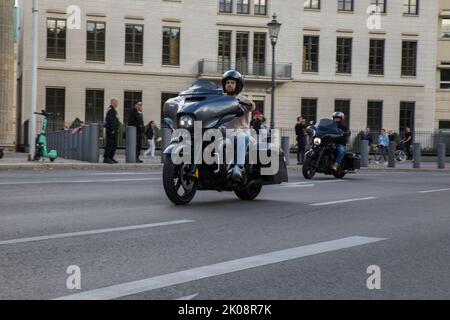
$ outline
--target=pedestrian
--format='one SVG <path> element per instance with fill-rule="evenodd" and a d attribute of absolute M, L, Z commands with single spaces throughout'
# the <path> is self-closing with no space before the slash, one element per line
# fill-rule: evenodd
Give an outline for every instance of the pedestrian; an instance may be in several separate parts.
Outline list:
<path fill-rule="evenodd" d="M 153 159 L 155 156 L 155 151 L 156 147 L 155 144 L 156 128 L 156 124 L 154 121 L 150 121 L 147 128 L 146 133 L 146 135 L 149 147 L 147 151 L 144 153 L 144 157 L 148 157 L 149 156 Z"/>
<path fill-rule="evenodd" d="M 369 148 L 373 143 L 373 138 L 371 133 L 371 129 L 368 127 L 367 127 L 361 136 L 361 140 L 367 140 L 369 145 Z"/>
<path fill-rule="evenodd" d="M 104 163 L 113 164 L 118 162 L 114 159 L 117 146 L 118 140 L 118 136 L 120 124 L 118 117 L 117 109 L 118 105 L 118 100 L 114 98 L 110 100 L 110 105 L 107 111 L 104 126 L 106 130 L 106 144 L 104 154 Z"/>
<path fill-rule="evenodd" d="M 253 118 L 250 123 L 250 129 L 251 129 L 255 130 L 256 134 L 259 134 L 259 130 L 261 129 L 262 120 L 263 116 L 262 113 L 257 110 L 254 112 L 253 113 Z"/>
<path fill-rule="evenodd" d="M 142 147 L 143 136 L 144 130 L 144 125 L 142 109 L 143 107 L 142 101 L 138 101 L 135 105 L 134 108 L 131 109 L 128 120 L 128 126 L 131 126 L 136 127 L 136 163 L 143 163 L 143 162 L 140 158 L 141 151 Z"/>
<path fill-rule="evenodd" d="M 379 159 L 376 162 L 376 164 L 379 164 L 379 162 L 381 159 L 383 156 L 384 164 L 387 165 L 387 156 L 386 156 L 389 145 L 389 138 L 387 134 L 386 133 L 385 129 L 382 129 L 378 137 Z"/>
<path fill-rule="evenodd" d="M 406 126 L 405 131 L 403 138 L 401 142 L 404 143 L 405 150 L 407 155 L 407 160 L 412 160 L 412 154 L 411 149 L 412 141 L 413 141 L 411 129 L 408 126 L 407 128 Z"/>
<path fill-rule="evenodd" d="M 307 127 L 306 124 L 306 120 L 303 116 L 299 116 L 297 119 L 297 123 L 295 127 L 295 130 L 298 149 L 297 147 L 297 165 L 302 165 L 304 160 L 304 156 L 306 145 L 306 133 L 305 131 Z"/>

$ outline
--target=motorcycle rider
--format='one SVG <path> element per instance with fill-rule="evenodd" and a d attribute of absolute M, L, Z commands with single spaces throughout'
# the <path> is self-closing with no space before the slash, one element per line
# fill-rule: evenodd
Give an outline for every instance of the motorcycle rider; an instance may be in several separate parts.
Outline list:
<path fill-rule="evenodd" d="M 337 171 L 343 160 L 346 152 L 346 148 L 347 140 L 351 133 L 349 129 L 345 125 L 345 114 L 341 112 L 335 112 L 332 117 L 333 121 L 337 122 L 338 131 L 343 135 L 335 140 L 335 144 L 337 148 L 337 154 L 335 159 L 335 163 L 331 166 L 333 171 Z"/>
<path fill-rule="evenodd" d="M 256 106 L 254 102 L 240 94 L 244 86 L 244 80 L 242 75 L 238 72 L 234 70 L 229 70 L 222 76 L 222 83 L 223 91 L 229 96 L 237 97 L 235 98 L 240 101 L 243 114 L 241 117 L 237 117 L 225 125 L 226 128 L 235 130 L 234 134 L 237 145 L 237 162 L 231 171 L 231 178 L 235 180 L 242 180 L 242 171 L 245 165 L 246 151 L 249 141 L 250 134 L 249 131 L 250 128 L 249 123 L 249 114 L 255 110 Z"/>

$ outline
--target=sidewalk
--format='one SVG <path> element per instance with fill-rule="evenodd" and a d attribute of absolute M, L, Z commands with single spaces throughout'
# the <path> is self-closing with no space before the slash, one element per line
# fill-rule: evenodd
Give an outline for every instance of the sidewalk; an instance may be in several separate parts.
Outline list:
<path fill-rule="evenodd" d="M 53 164 L 48 158 L 43 162 L 32 162 L 28 161 L 28 154 L 22 153 L 10 153 L 6 152 L 4 158 L 0 160 L 0 171 L 9 170 L 23 170 L 21 169 L 38 170 L 67 169 L 102 169 L 109 170 L 113 169 L 117 170 L 136 169 L 162 169 L 160 154 L 159 151 L 154 159 L 148 158 L 142 156 L 141 159 L 145 163 L 126 163 L 124 154 L 120 150 L 115 159 L 120 162 L 114 165 L 102 163 L 103 159 L 101 154 L 100 156 L 99 163 L 91 163 L 61 158 L 57 158 Z M 436 157 L 422 157 L 421 169 L 414 169 L 412 160 L 404 163 L 396 163 L 396 168 L 389 168 L 384 163 L 376 164 L 372 161 L 367 168 L 361 168 L 361 171 L 384 171 L 439 172 L 450 172 L 450 159 L 448 156 L 445 169 L 438 169 Z M 297 165 L 296 154 L 290 154 L 288 169 L 300 171 L 302 167 Z"/>

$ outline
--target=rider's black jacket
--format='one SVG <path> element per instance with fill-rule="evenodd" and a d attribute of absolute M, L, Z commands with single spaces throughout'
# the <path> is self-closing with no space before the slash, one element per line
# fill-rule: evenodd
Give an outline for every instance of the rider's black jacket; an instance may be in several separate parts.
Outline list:
<path fill-rule="evenodd" d="M 343 124 L 338 122 L 337 127 L 338 125 L 338 129 L 340 132 L 341 130 L 343 135 L 340 137 L 335 139 L 335 143 L 338 144 L 346 146 L 348 138 L 349 137 L 351 133 L 349 129 Z"/>

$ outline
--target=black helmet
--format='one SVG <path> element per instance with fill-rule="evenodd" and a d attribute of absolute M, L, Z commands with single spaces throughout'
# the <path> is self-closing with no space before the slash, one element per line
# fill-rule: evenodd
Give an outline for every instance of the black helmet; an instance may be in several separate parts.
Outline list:
<path fill-rule="evenodd" d="M 226 82 L 231 79 L 236 81 L 236 85 L 235 94 L 239 94 L 242 90 L 244 86 L 244 80 L 242 75 L 238 72 L 234 70 L 229 70 L 223 75 L 222 79 L 222 83 L 223 91 L 226 92 Z"/>
<path fill-rule="evenodd" d="M 342 112 L 337 112 L 333 113 L 333 117 L 332 115 L 333 121 L 336 118 L 340 118 L 342 122 L 343 120 L 344 122 L 345 116 L 346 115 Z"/>

